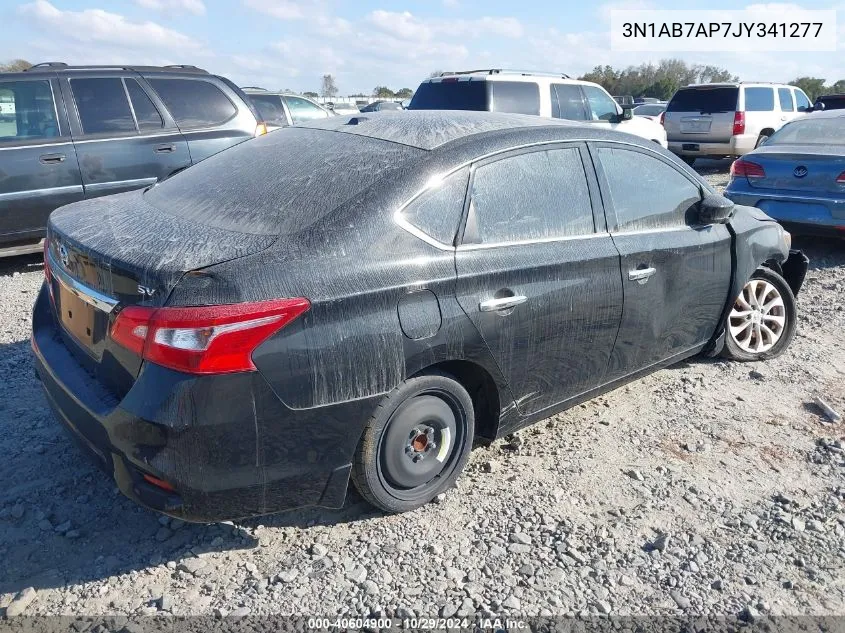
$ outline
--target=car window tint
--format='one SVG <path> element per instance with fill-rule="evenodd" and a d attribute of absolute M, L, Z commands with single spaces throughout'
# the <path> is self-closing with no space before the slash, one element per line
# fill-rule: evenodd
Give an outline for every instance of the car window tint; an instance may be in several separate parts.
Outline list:
<path fill-rule="evenodd" d="M 420 85 L 407 108 L 415 111 L 428 109 L 441 110 L 445 109 L 454 110 L 485 111 L 488 105 L 487 81 L 471 81 L 448 78 L 441 81 L 424 82 Z"/>
<path fill-rule="evenodd" d="M 666 112 L 689 112 L 706 113 L 727 112 L 736 110 L 737 106 L 738 92 L 738 87 L 724 87 L 712 88 L 704 87 L 702 88 L 684 88 L 677 91 L 670 100 L 666 108 Z"/>
<path fill-rule="evenodd" d="M 212 83 L 202 80 L 178 79 L 163 79 L 149 78 L 148 81 L 158 94 L 180 128 L 189 128 L 215 126 L 226 122 L 237 114 L 237 109 L 221 90 Z"/>
<path fill-rule="evenodd" d="M 120 78 L 82 78 L 70 80 L 70 83 L 83 131 L 86 134 L 137 132 L 135 123 L 123 83 Z"/>
<path fill-rule="evenodd" d="M 265 95 L 251 94 L 247 96 L 255 106 L 264 122 L 270 125 L 283 127 L 288 125 L 280 95 Z"/>
<path fill-rule="evenodd" d="M 792 91 L 787 88 L 778 88 L 778 94 L 779 102 L 781 110 L 787 112 L 793 112 L 794 108 L 792 95 Z"/>
<path fill-rule="evenodd" d="M 56 117 L 56 110 L 49 81 L 0 81 L 0 142 L 16 140 L 30 140 L 56 138 L 60 135 Z"/>
<path fill-rule="evenodd" d="M 842 118 L 817 118 L 811 116 L 804 118 L 800 118 L 789 123 L 773 134 L 767 142 L 766 146 L 795 144 L 800 145 L 822 145 L 841 146 L 845 145 L 845 126 Z"/>
<path fill-rule="evenodd" d="M 462 213 L 466 191 L 469 168 L 464 168 L 453 174 L 434 188 L 425 192 L 411 203 L 403 210 L 402 215 L 408 222 L 439 242 L 446 244 L 453 244 Z"/>
<path fill-rule="evenodd" d="M 794 91 L 797 108 L 797 111 L 802 112 L 806 111 L 810 106 L 810 102 L 806 95 L 800 90 L 796 89 Z"/>
<path fill-rule="evenodd" d="M 285 100 L 288 106 L 292 119 L 294 123 L 299 123 L 317 119 L 327 118 L 328 114 L 326 111 L 309 101 L 305 99 L 297 97 L 286 96 Z"/>
<path fill-rule="evenodd" d="M 701 198 L 700 188 L 673 167 L 644 153 L 618 148 L 601 147 L 596 151 L 609 188 L 612 206 L 617 218 L 617 231 L 655 229 L 687 225 L 687 214 Z"/>
<path fill-rule="evenodd" d="M 161 129 L 164 125 L 163 119 L 148 95 L 144 91 L 135 79 L 125 79 L 126 88 L 129 93 L 132 105 L 138 125 L 140 130 L 150 130 Z"/>
<path fill-rule="evenodd" d="M 550 88 L 551 92 L 552 117 L 573 120 L 586 120 L 587 116 L 584 106 L 581 90 L 578 85 L 564 84 L 551 84 Z"/>
<path fill-rule="evenodd" d="M 774 111 L 774 92 L 772 88 L 768 87 L 745 87 L 745 111 Z"/>
<path fill-rule="evenodd" d="M 474 175 L 471 195 L 481 242 L 489 244 L 555 238 L 593 233 L 594 225 L 586 176 L 578 148 L 567 148 L 527 153 L 503 159 L 478 167 Z"/>
<path fill-rule="evenodd" d="M 540 101 L 539 86 L 533 82 L 487 82 L 489 93 L 489 111 L 536 115 L 540 115 Z"/>
<path fill-rule="evenodd" d="M 609 121 L 618 115 L 617 107 L 617 103 L 606 93 L 601 89 L 594 86 L 584 85 L 582 87 L 587 98 L 591 113 L 590 119 L 595 120 Z"/>

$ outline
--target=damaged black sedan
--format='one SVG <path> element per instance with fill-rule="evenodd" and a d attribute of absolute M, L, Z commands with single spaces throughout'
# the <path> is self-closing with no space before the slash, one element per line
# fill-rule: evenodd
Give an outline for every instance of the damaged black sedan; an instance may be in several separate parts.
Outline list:
<path fill-rule="evenodd" d="M 796 327 L 795 299 L 808 265 L 780 226 L 758 210 L 732 204 L 661 147 L 640 138 L 578 124 L 505 114 L 425 111 L 337 117 L 302 127 L 284 129 L 229 150 L 146 190 L 78 203 L 56 211 L 50 219 L 45 255 L 46 279 L 34 309 L 32 344 L 46 397 L 59 419 L 131 499 L 167 514 L 194 521 L 244 517 L 309 505 L 341 507 L 351 478 L 366 500 L 389 512 L 419 507 L 456 482 L 475 438 L 494 439 L 673 362 L 701 353 L 751 361 L 775 357 L 789 345 Z"/>

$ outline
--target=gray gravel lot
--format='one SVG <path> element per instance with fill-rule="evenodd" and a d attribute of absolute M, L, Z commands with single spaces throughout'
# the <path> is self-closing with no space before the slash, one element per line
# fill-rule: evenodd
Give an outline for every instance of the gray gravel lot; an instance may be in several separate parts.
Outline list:
<path fill-rule="evenodd" d="M 403 611 L 419 615 L 612 613 L 617 614 L 845 614 L 845 425 L 828 423 L 811 399 L 819 393 L 838 411 L 845 413 L 845 242 L 795 238 L 811 259 L 811 270 L 798 302 L 801 320 L 793 346 L 783 357 L 766 363 L 745 364 L 697 358 L 659 372 L 522 431 L 515 437 L 476 449 L 458 486 L 439 501 L 411 514 L 387 517 L 372 510 L 353 492 L 341 511 L 307 510 L 266 517 L 241 524 L 185 525 L 133 505 L 78 451 L 51 416 L 34 375 L 28 342 L 30 310 L 43 276 L 39 256 L 0 260 L 0 432 L 4 449 L 0 477 L 0 612 L 35 614 L 345 614 L 358 616 Z M 727 162 L 709 161 L 696 166 L 717 187 L 727 182 Z"/>

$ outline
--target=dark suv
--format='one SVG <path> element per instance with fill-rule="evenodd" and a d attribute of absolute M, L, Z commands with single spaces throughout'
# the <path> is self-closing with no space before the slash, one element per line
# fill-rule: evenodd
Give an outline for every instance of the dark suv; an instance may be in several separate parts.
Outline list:
<path fill-rule="evenodd" d="M 267 131 L 259 115 L 240 89 L 228 80 L 192 66 L 141 67 L 119 66 L 74 67 L 61 63 L 39 64 L 24 72 L 0 74 L 0 256 L 36 250 L 45 230 L 48 216 L 55 208 L 72 202 L 147 186 L 222 150 Z"/>

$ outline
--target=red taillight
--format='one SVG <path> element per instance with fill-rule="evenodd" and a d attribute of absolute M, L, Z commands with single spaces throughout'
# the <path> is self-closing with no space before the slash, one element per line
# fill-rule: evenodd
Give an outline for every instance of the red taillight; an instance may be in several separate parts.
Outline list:
<path fill-rule="evenodd" d="M 732 135 L 740 135 L 745 133 L 745 111 L 736 111 L 734 117 Z"/>
<path fill-rule="evenodd" d="M 112 327 L 111 334 L 113 340 L 148 361 L 183 372 L 195 374 L 215 374 L 256 370 L 251 357 L 256 348 L 270 336 L 284 327 L 310 308 L 310 302 L 302 297 L 253 303 L 233 304 L 214 306 L 153 308 L 130 305 L 121 311 Z"/>
<path fill-rule="evenodd" d="M 659 117 L 659 124 L 662 126 L 666 125 L 665 124 L 665 111 L 662 111 Z"/>
<path fill-rule="evenodd" d="M 764 168 L 760 165 L 756 163 L 742 159 L 737 159 L 732 164 L 730 168 L 730 175 L 733 177 L 762 178 L 766 176 Z"/>
<path fill-rule="evenodd" d="M 836 182 L 840 184 L 845 184 L 845 171 L 844 171 L 837 177 Z"/>

